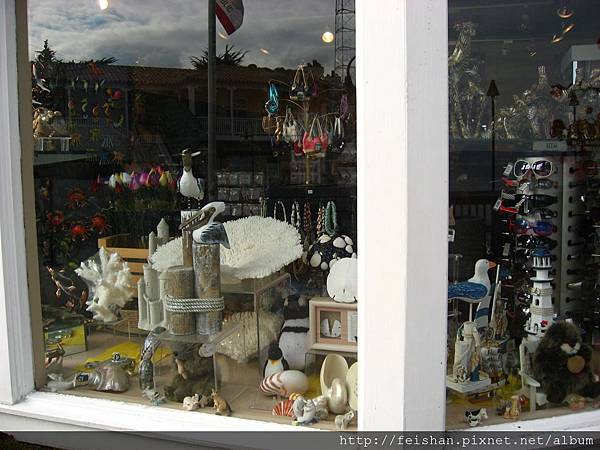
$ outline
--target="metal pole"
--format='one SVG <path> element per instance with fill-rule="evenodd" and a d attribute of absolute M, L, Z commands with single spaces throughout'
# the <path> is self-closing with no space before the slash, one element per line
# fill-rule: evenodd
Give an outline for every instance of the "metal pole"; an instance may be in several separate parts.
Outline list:
<path fill-rule="evenodd" d="M 208 0 L 208 170 L 207 177 L 208 201 L 216 201 L 216 122 L 215 117 L 216 95 L 216 21 L 215 6 L 216 0 Z"/>

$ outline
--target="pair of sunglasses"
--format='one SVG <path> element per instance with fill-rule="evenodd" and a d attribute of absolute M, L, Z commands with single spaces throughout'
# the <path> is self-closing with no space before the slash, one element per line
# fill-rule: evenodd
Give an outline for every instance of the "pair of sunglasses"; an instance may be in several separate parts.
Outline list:
<path fill-rule="evenodd" d="M 528 162 L 524 160 L 518 160 L 514 163 L 513 172 L 516 178 L 520 180 L 530 174 L 537 179 L 542 178 L 546 178 L 552 175 L 554 171 L 554 167 L 552 162 L 545 159 L 541 159 L 533 162 Z"/>
<path fill-rule="evenodd" d="M 529 247 L 533 248 L 538 247 L 543 247 L 549 250 L 553 250 L 558 245 L 557 241 L 544 236 L 518 235 L 516 242 L 516 248 L 525 247 Z"/>
<path fill-rule="evenodd" d="M 514 232 L 520 235 L 534 235 L 538 236 L 547 237 L 554 233 L 557 229 L 555 225 L 549 222 L 539 221 L 534 222 L 530 222 L 525 219 L 517 219 L 509 223 L 509 228 Z"/>

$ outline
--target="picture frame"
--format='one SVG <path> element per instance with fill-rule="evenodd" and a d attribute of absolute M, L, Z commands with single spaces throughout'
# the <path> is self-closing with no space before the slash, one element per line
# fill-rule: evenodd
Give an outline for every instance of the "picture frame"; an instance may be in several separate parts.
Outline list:
<path fill-rule="evenodd" d="M 351 352 L 357 352 L 357 328 L 358 322 L 357 303 L 338 303 L 327 297 L 315 297 L 309 301 L 309 336 L 311 349 Z"/>

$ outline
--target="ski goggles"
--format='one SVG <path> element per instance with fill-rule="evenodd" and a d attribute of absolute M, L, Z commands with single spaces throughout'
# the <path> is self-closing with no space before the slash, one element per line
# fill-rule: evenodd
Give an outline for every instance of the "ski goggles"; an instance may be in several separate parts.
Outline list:
<path fill-rule="evenodd" d="M 530 222 L 524 219 L 517 219 L 509 223 L 510 230 L 514 232 L 521 235 L 534 235 L 538 236 L 547 237 L 556 232 L 556 226 L 551 223 L 542 221 Z"/>
<path fill-rule="evenodd" d="M 514 163 L 513 172 L 518 181 L 527 176 L 531 173 L 536 179 L 542 178 L 546 178 L 552 175 L 554 171 L 554 167 L 552 162 L 545 159 L 541 159 L 533 162 L 529 162 L 524 160 L 518 160 Z"/>

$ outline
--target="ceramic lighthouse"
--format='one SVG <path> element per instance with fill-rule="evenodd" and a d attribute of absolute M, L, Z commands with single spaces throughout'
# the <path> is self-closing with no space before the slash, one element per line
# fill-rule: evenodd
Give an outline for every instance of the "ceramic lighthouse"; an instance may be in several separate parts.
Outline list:
<path fill-rule="evenodd" d="M 530 308 L 530 317 L 527 322 L 525 330 L 528 334 L 528 339 L 533 342 L 542 338 L 546 330 L 554 322 L 554 309 L 552 301 L 552 293 L 553 289 L 551 285 L 553 279 L 550 275 L 551 263 L 551 252 L 547 249 L 542 247 L 535 250 L 533 254 L 533 268 L 536 272 L 534 277 L 530 278 L 533 283 L 531 291 L 532 297 Z"/>

